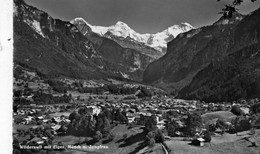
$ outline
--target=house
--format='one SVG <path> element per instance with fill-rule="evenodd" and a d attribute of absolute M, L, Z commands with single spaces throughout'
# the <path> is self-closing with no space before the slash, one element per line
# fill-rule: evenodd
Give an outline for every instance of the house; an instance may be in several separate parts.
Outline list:
<path fill-rule="evenodd" d="M 136 110 L 131 108 L 129 109 L 127 109 L 126 112 L 134 114 L 132 113 L 136 113 Z"/>
<path fill-rule="evenodd" d="M 175 122 L 177 123 L 179 127 L 184 127 L 184 123 L 182 121 L 178 120 Z"/>
<path fill-rule="evenodd" d="M 43 122 L 46 123 L 50 120 L 47 119 L 43 119 Z"/>
<path fill-rule="evenodd" d="M 58 124 L 61 122 L 61 118 L 59 117 L 54 117 L 53 119 L 52 117 L 52 122 Z"/>
<path fill-rule="evenodd" d="M 61 125 L 55 125 L 50 127 L 52 128 L 52 129 L 56 131 L 61 128 Z"/>
<path fill-rule="evenodd" d="M 197 138 L 193 140 L 192 139 L 192 144 L 195 145 L 200 146 L 204 146 L 204 144 L 205 140 L 202 138 Z"/>
<path fill-rule="evenodd" d="M 18 110 L 18 115 L 25 115 L 25 111 L 23 110 Z"/>
<path fill-rule="evenodd" d="M 86 108 L 87 112 L 91 113 L 93 115 L 97 115 L 101 112 L 101 108 L 97 106 L 91 105 L 93 106 L 86 106 Z"/>
<path fill-rule="evenodd" d="M 162 121 L 158 121 L 157 123 L 157 127 L 158 129 L 162 129 L 165 128 L 165 123 L 163 119 Z"/>
<path fill-rule="evenodd" d="M 127 118 L 129 123 L 133 123 L 135 120 L 135 116 L 128 116 Z"/>
<path fill-rule="evenodd" d="M 43 116 L 38 116 L 37 119 L 42 120 L 43 120 Z"/>
<path fill-rule="evenodd" d="M 33 118 L 34 117 L 28 116 L 25 118 L 24 117 L 25 123 L 26 124 L 30 124 L 32 122 Z"/>
<path fill-rule="evenodd" d="M 134 116 L 134 114 L 129 112 L 127 112 L 126 115 L 128 117 Z"/>
<path fill-rule="evenodd" d="M 242 107 L 241 106 L 240 111 L 241 109 L 244 115 L 249 115 L 249 113 L 250 109 L 246 107 Z"/>
<path fill-rule="evenodd" d="M 31 142 L 35 142 L 40 145 L 44 143 L 44 142 L 41 138 L 37 137 L 34 137 L 34 138 L 29 141 Z"/>

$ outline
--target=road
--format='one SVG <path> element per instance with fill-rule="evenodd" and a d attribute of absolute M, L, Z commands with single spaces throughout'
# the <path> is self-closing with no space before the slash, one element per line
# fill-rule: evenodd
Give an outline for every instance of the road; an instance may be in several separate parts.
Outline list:
<path fill-rule="evenodd" d="M 165 147 L 161 142 L 160 144 L 164 150 L 164 152 L 165 154 L 169 154 L 166 148 Z"/>

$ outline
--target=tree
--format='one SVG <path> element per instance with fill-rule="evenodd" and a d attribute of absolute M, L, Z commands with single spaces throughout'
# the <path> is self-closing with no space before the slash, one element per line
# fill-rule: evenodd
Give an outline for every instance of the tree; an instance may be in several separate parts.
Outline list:
<path fill-rule="evenodd" d="M 112 116 L 109 110 L 105 107 L 103 109 L 102 115 L 109 119 L 111 119 Z"/>
<path fill-rule="evenodd" d="M 244 0 L 231 0 L 234 2 L 230 3 L 232 4 L 226 5 L 225 6 L 220 13 L 221 15 L 222 13 L 223 17 L 227 18 L 231 18 L 234 13 L 237 12 L 238 8 L 237 10 L 237 6 L 241 5 L 243 1 Z M 257 0 L 251 0 L 251 2 L 255 2 Z M 222 0 L 217 0 L 218 2 Z"/>
<path fill-rule="evenodd" d="M 103 126 L 101 127 L 101 131 L 104 136 L 106 136 L 110 133 L 111 129 L 110 123 L 107 117 L 104 117 L 103 121 L 104 119 Z"/>
<path fill-rule="evenodd" d="M 121 122 L 127 122 L 128 120 L 124 114 L 117 109 L 114 113 L 114 120 Z"/>
<path fill-rule="evenodd" d="M 161 130 L 157 129 L 155 132 L 155 141 L 158 143 L 163 143 L 165 140 L 164 135 Z"/>
<path fill-rule="evenodd" d="M 82 116 L 86 113 L 86 108 L 82 107 L 78 109 L 78 114 Z"/>
<path fill-rule="evenodd" d="M 155 140 L 156 139 L 153 138 L 149 139 L 148 144 L 150 147 L 156 146 L 155 145 Z"/>
<path fill-rule="evenodd" d="M 251 105 L 250 110 L 251 113 L 252 111 L 252 114 L 260 113 L 260 103 L 256 103 L 256 104 Z"/>
<path fill-rule="evenodd" d="M 238 105 L 234 105 L 233 107 L 232 105 L 231 111 L 232 113 L 238 116 L 243 115 L 243 112 Z"/>
<path fill-rule="evenodd" d="M 89 113 L 85 113 L 85 115 L 83 110 L 79 112 L 82 114 L 80 115 L 74 111 L 69 117 L 69 118 L 71 121 L 69 125 L 68 126 L 66 133 L 77 135 L 89 136 L 93 136 L 93 135 L 95 131 L 95 127 L 96 121 L 94 118 L 92 121 L 91 115 Z"/>
<path fill-rule="evenodd" d="M 194 136 L 196 132 L 196 128 L 197 129 L 201 128 L 202 124 L 202 119 L 200 113 L 196 112 L 192 113 L 194 114 L 188 114 L 188 117 L 185 122 L 186 126 L 186 131 L 188 135 Z"/>
<path fill-rule="evenodd" d="M 155 142 L 160 143 L 164 143 L 165 139 L 163 134 L 161 130 L 157 129 L 156 130 L 148 132 L 146 136 L 146 140 L 148 143 L 148 145 L 153 146 L 154 146 Z"/>
<path fill-rule="evenodd" d="M 75 111 L 73 112 L 69 115 L 69 119 L 71 122 L 79 116 L 77 115 L 76 111 Z"/>
<path fill-rule="evenodd" d="M 216 128 L 221 128 L 219 129 L 224 130 L 228 129 L 229 126 L 225 123 L 225 121 L 221 119 L 218 119 L 216 122 Z"/>
<path fill-rule="evenodd" d="M 152 95 L 151 91 L 144 87 L 141 87 L 140 91 L 137 95 L 138 98 L 151 97 Z"/>
<path fill-rule="evenodd" d="M 254 127 L 259 127 L 260 125 L 260 113 L 256 113 L 258 114 L 255 114 L 250 117 L 251 121 L 251 125 L 254 129 Z"/>
<path fill-rule="evenodd" d="M 206 142 L 210 142 L 211 140 L 211 136 L 209 131 L 205 131 L 207 132 L 204 132 L 203 138 L 205 141 Z"/>
<path fill-rule="evenodd" d="M 100 131 L 96 131 L 96 133 L 93 138 L 96 142 L 97 142 L 102 139 L 102 133 Z"/>
<path fill-rule="evenodd" d="M 237 132 L 245 131 L 250 129 L 251 127 L 251 126 L 250 122 L 248 118 L 241 116 L 237 116 L 239 117 L 235 117 L 237 118 L 231 121 L 231 122 L 234 126 L 234 131 Z"/>
<path fill-rule="evenodd" d="M 157 128 L 156 124 L 157 126 L 157 121 L 155 116 L 153 115 L 151 116 L 146 120 L 145 125 L 145 130 L 148 132 L 155 130 Z"/>
<path fill-rule="evenodd" d="M 60 129 L 57 130 L 57 132 L 63 135 L 65 135 L 68 128 L 64 125 L 63 124 L 60 128 Z"/>
<path fill-rule="evenodd" d="M 169 136 L 174 137 L 175 136 L 175 132 L 178 127 L 178 124 L 173 120 L 171 121 L 166 125 L 166 129 L 168 133 Z"/>
<path fill-rule="evenodd" d="M 148 142 L 151 138 L 155 138 L 155 133 L 152 131 L 151 131 L 147 133 L 146 137 L 148 140 Z"/>

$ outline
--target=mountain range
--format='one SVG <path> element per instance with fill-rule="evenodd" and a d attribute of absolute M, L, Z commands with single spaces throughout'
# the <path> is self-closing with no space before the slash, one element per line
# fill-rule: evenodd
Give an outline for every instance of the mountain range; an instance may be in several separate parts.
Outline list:
<path fill-rule="evenodd" d="M 227 18 L 221 17 L 218 21 L 211 25 L 195 29 L 179 35 L 172 41 L 168 45 L 167 52 L 164 56 L 150 64 L 144 72 L 144 82 L 151 84 L 159 85 L 177 91 L 180 98 L 191 99 L 197 99 L 211 101 L 236 100 L 242 98 L 260 97 L 260 82 L 259 78 L 260 62 L 259 56 L 260 32 L 260 9 L 259 9 L 245 16 L 238 13 L 233 14 L 232 18 Z"/>
<path fill-rule="evenodd" d="M 108 26 L 110 27 L 98 26 L 94 26 L 90 24 L 82 18 L 76 18 L 71 21 L 72 24 L 77 25 L 77 27 L 81 30 L 84 35 L 86 35 L 91 32 L 93 32 L 99 35 L 107 38 L 112 39 L 124 47 L 133 48 L 133 45 L 129 45 L 129 42 L 141 46 L 140 51 L 153 57 L 156 58 L 160 57 L 165 54 L 165 51 L 167 47 L 167 42 L 168 42 L 175 38 L 178 34 L 194 29 L 194 27 L 187 23 L 183 23 L 179 25 L 176 25 L 169 27 L 161 32 L 159 32 L 155 34 L 142 34 L 138 33 L 129 27 L 126 23 L 119 21 L 114 25 Z M 143 51 L 146 49 L 144 48 L 151 50 L 150 52 L 148 51 Z M 134 48 L 135 49 L 139 50 L 137 49 L 139 48 Z"/>
<path fill-rule="evenodd" d="M 28 67 L 29 67 L 49 77 L 65 77 L 89 79 L 90 78 L 96 78 L 100 79 L 105 78 L 116 78 L 139 81 L 142 81 L 142 73 L 149 63 L 155 59 L 142 53 L 139 51 L 129 48 L 124 48 L 114 41 L 105 37 L 99 36 L 98 34 L 92 33 L 87 36 L 83 35 L 76 26 L 68 22 L 53 18 L 47 13 L 27 4 L 23 1 L 19 0 L 15 0 L 14 11 L 14 63 Z"/>
<path fill-rule="evenodd" d="M 102 79 L 112 78 L 129 81 L 136 81 L 160 87 L 168 90 L 180 98 L 204 100 L 208 102 L 213 101 L 228 101 L 237 100 L 243 98 L 251 98 L 260 97 L 260 8 L 247 15 L 236 13 L 230 18 L 226 18 L 222 17 L 217 21 L 211 25 L 198 28 L 194 28 L 189 24 L 185 23 L 178 25 L 172 26 L 161 32 L 154 34 L 140 34 L 136 32 L 123 22 L 118 22 L 114 25 L 107 27 L 91 25 L 81 18 L 76 18 L 70 22 L 52 18 L 49 14 L 32 6 L 28 5 L 22 0 L 14 0 L 14 65 L 19 65 L 31 69 L 48 78 Z"/>

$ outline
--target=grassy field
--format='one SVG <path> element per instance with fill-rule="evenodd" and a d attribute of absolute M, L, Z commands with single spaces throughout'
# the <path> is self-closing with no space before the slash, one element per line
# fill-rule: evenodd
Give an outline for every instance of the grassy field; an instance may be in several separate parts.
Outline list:
<path fill-rule="evenodd" d="M 108 147 L 107 149 L 86 149 L 68 150 L 74 153 L 79 153 L 86 152 L 91 154 L 95 154 L 99 153 L 104 154 L 134 154 L 146 147 L 142 144 L 142 143 L 145 138 L 145 133 L 144 135 L 143 130 L 140 126 L 129 129 L 127 125 L 123 124 L 119 124 L 119 125 L 113 128 L 111 132 L 116 135 L 115 136 L 115 137 L 112 141 L 108 141 L 107 138 L 103 138 L 98 142 L 93 145 L 94 146 L 98 146 L 100 145 Z M 57 142 L 61 141 L 66 145 L 70 145 L 79 144 L 82 146 L 86 146 L 85 142 L 84 144 L 85 137 L 65 136 L 61 137 L 59 137 L 55 138 L 55 142 L 53 143 L 59 143 Z M 127 133 L 127 137 L 124 141 L 123 135 Z"/>
<path fill-rule="evenodd" d="M 260 130 L 258 130 L 255 136 L 255 137 L 248 135 L 248 132 L 243 132 L 241 136 L 237 136 L 236 134 L 225 134 L 222 136 L 213 136 L 212 139 L 211 143 L 206 143 L 204 147 L 200 147 L 191 145 L 189 145 L 190 141 L 186 141 L 176 140 L 175 139 L 168 141 L 166 141 L 167 146 L 171 149 L 171 153 L 174 154 L 226 154 L 259 154 L 260 150 L 260 146 L 256 147 L 252 147 L 252 143 L 248 142 L 250 141 L 245 140 L 245 138 L 249 137 L 249 140 L 254 141 L 259 145 L 260 145 Z"/>
<path fill-rule="evenodd" d="M 58 112 L 56 113 L 51 114 L 48 116 L 53 117 L 61 117 L 63 115 L 66 117 L 70 117 L 68 116 L 72 113 L 70 112 Z"/>
<path fill-rule="evenodd" d="M 76 91 L 68 91 L 68 94 L 71 94 L 73 98 L 77 98 L 79 95 L 80 99 L 89 100 L 91 96 L 92 101 L 93 100 L 102 101 L 104 101 L 105 98 L 108 98 L 105 100 L 110 101 L 121 100 L 125 98 L 126 97 L 131 96 L 135 96 L 133 95 L 121 95 L 107 94 L 101 95 L 86 93 L 80 93 Z"/>
<path fill-rule="evenodd" d="M 232 112 L 226 111 L 218 111 L 214 112 L 207 113 L 203 115 L 202 114 L 202 119 L 204 123 L 207 123 L 211 121 L 212 120 L 217 119 L 221 119 L 226 121 L 231 122 L 232 119 L 236 118 L 236 114 L 235 116 Z"/>

